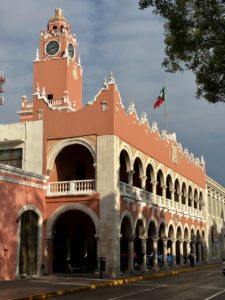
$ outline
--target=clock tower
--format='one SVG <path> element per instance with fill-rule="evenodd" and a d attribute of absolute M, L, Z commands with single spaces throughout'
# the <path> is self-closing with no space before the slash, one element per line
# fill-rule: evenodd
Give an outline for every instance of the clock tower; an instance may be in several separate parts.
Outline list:
<path fill-rule="evenodd" d="M 82 108 L 82 69 L 77 51 L 77 44 L 76 35 L 70 32 L 70 25 L 64 16 L 63 11 L 58 7 L 55 11 L 55 16 L 51 17 L 47 25 L 47 30 L 40 33 L 40 52 L 37 48 L 34 64 L 34 78 L 33 87 L 37 100 L 43 98 L 47 105 L 52 109 L 74 111 L 78 110 Z M 38 101 L 34 100 L 34 108 L 38 108 Z"/>

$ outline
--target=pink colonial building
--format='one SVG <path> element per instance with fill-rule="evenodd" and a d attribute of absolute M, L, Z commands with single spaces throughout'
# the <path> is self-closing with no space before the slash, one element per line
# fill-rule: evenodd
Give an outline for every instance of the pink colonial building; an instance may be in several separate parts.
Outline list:
<path fill-rule="evenodd" d="M 19 123 L 0 126 L 0 196 L 2 207 L 0 214 L 0 279 L 11 279 L 22 276 L 39 276 L 44 273 L 81 272 L 96 272 L 98 257 L 105 257 L 105 271 L 108 275 L 116 276 L 123 272 L 134 272 L 133 254 L 144 254 L 141 268 L 143 272 L 160 267 L 168 268 L 167 254 L 173 254 L 173 264 L 181 267 L 189 263 L 188 256 L 191 251 L 195 253 L 197 265 L 211 261 L 210 247 L 212 240 L 211 230 L 207 224 L 207 179 L 204 160 L 196 158 L 177 142 L 176 135 L 165 132 L 160 133 L 155 122 L 150 127 L 145 113 L 139 118 L 132 103 L 125 111 L 115 80 L 111 74 L 93 100 L 82 106 L 82 68 L 78 54 L 76 35 L 71 32 L 69 23 L 65 18 L 61 9 L 56 9 L 54 17 L 50 18 L 46 31 L 40 32 L 40 47 L 33 62 L 34 68 L 33 96 L 31 102 L 23 95 Z M 215 259 L 221 259 L 221 254 L 214 249 Z M 157 259 L 162 255 L 162 262 Z"/>

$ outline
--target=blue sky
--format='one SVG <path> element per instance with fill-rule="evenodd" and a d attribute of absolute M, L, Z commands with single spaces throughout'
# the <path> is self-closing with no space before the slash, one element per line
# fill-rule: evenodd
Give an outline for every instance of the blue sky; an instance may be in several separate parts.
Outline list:
<path fill-rule="evenodd" d="M 155 120 L 161 131 L 165 126 L 164 107 L 154 110 L 153 105 L 162 87 L 166 82 L 168 130 L 172 132 L 176 132 L 177 140 L 196 157 L 204 156 L 208 175 L 225 187 L 225 139 L 224 135 L 225 123 L 225 104 L 208 104 L 204 99 L 196 100 L 195 95 L 196 88 L 194 75 L 190 72 L 172 74 L 165 72 L 161 65 L 164 55 L 164 47 L 163 20 L 159 17 L 152 14 L 151 9 L 142 11 L 138 9 L 138 0 L 66 0 L 62 1 L 54 0 L 6 0 L 0 0 L 0 66 L 4 68 L 7 78 L 5 90 L 5 103 L 0 108 L 0 123 L 7 123 L 18 122 L 18 116 L 16 112 L 20 109 L 22 95 L 32 98 L 33 62 L 35 51 L 39 46 L 39 32 L 45 30 L 49 18 L 54 15 L 54 9 L 58 7 L 62 8 L 65 16 L 70 23 L 72 31 L 77 33 L 78 49 L 83 67 L 83 103 L 85 104 L 95 96 L 101 86 L 104 79 L 112 71 L 116 80 L 124 105 L 128 107 L 129 102 L 134 101 L 139 117 L 142 112 L 147 112 L 150 125 Z"/>

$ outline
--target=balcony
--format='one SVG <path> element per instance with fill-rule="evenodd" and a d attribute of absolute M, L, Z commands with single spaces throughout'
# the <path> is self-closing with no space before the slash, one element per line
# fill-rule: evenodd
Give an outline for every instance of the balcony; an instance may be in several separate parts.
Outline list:
<path fill-rule="evenodd" d="M 120 182 L 120 192 L 124 199 L 130 202 L 139 201 L 147 203 L 147 204 L 159 206 L 159 207 L 167 209 L 171 212 L 176 212 L 195 217 L 203 218 L 205 213 L 201 210 L 196 209 L 187 205 L 179 203 L 163 197 L 154 194 L 146 191 L 142 189 L 132 186 L 123 182 Z"/>
<path fill-rule="evenodd" d="M 90 179 L 92 180 L 82 180 L 66 181 L 52 182 L 48 183 L 47 190 L 47 196 L 51 197 L 60 196 L 66 196 L 75 195 L 73 196 L 80 195 L 90 195 L 96 193 L 95 188 L 95 180 Z"/>

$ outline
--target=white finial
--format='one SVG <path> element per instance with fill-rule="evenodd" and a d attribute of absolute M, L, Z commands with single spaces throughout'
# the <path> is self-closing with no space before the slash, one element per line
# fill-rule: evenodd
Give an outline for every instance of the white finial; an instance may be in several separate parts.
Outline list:
<path fill-rule="evenodd" d="M 45 87 L 43 85 L 42 92 L 42 96 L 46 96 L 46 94 Z"/>
<path fill-rule="evenodd" d="M 113 73 L 112 72 L 110 73 L 109 82 L 107 83 L 112 84 L 110 83 L 115 83 L 115 78 L 113 77 Z"/>
<path fill-rule="evenodd" d="M 39 61 L 40 60 L 39 57 L 39 49 L 37 47 L 36 51 L 35 60 L 33 61 Z"/>
<path fill-rule="evenodd" d="M 203 155 L 202 154 L 200 161 L 200 163 L 203 167 L 205 165 L 205 161 Z"/>
<path fill-rule="evenodd" d="M 78 64 L 81 65 L 81 59 L 79 54 L 78 59 Z"/>
<path fill-rule="evenodd" d="M 152 123 L 152 127 L 151 128 L 153 132 L 159 131 L 158 130 L 158 126 L 156 121 L 153 121 Z"/>
<path fill-rule="evenodd" d="M 103 89 L 107 89 L 107 81 L 105 77 L 102 87 Z"/>
<path fill-rule="evenodd" d="M 39 83 L 37 83 L 36 88 L 36 92 L 40 93 Z"/>
<path fill-rule="evenodd" d="M 135 109 L 135 103 L 132 101 L 131 101 L 128 106 L 128 111 L 134 111 Z"/>

